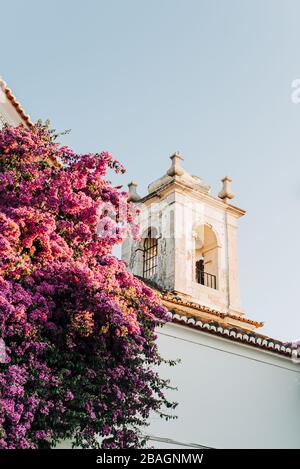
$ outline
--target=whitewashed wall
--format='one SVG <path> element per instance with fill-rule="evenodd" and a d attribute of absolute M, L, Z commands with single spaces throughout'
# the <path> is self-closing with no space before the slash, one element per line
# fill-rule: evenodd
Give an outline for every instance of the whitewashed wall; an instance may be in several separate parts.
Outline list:
<path fill-rule="evenodd" d="M 4 124 L 7 124 L 12 126 L 16 126 L 22 123 L 24 123 L 20 116 L 17 112 L 13 105 L 11 103 L 7 98 L 5 94 L 0 87 L 0 131 L 2 127 L 3 129 Z"/>
<path fill-rule="evenodd" d="M 175 412 L 178 416 L 178 420 L 166 422 L 156 417 L 151 418 L 151 426 L 147 431 L 153 438 L 151 444 L 156 447 L 175 448 L 187 446 L 205 446 L 215 448 L 300 448 L 300 365 L 286 358 L 245 345 L 236 343 L 176 324 L 167 324 L 159 333 L 159 344 L 162 355 L 167 358 L 180 357 L 182 361 L 180 365 L 162 370 L 163 375 L 171 378 L 173 384 L 179 387 L 177 392 L 172 391 L 171 396 L 180 403 Z"/>
<path fill-rule="evenodd" d="M 166 358 L 181 358 L 181 364 L 171 368 L 165 367 L 160 369 L 162 377 L 169 377 L 179 391 L 170 391 L 170 397 L 180 403 L 174 412 L 179 418 L 167 422 L 155 416 L 150 417 L 150 426 L 144 432 L 150 436 L 149 447 L 170 449 L 203 447 L 218 448 L 300 448 L 300 365 L 294 363 L 289 359 L 245 345 L 236 343 L 176 324 L 168 324 L 158 332 L 160 352 Z M 71 441 L 62 441 L 57 448 L 71 448 Z"/>

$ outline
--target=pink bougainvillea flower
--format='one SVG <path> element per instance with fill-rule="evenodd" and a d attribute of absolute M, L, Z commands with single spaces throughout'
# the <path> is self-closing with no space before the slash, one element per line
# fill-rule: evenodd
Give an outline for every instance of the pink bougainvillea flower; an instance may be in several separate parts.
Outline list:
<path fill-rule="evenodd" d="M 39 123 L 30 130 L 23 127 L 5 128 L 0 131 L 0 337 L 5 343 L 5 363 L 0 363 L 0 449 L 21 449 L 50 447 L 63 438 L 72 438 L 75 445 L 86 447 L 121 448 L 140 447 L 143 440 L 139 431 L 152 411 L 161 413 L 161 406 L 176 407 L 164 397 L 163 391 L 168 385 L 155 371 L 162 360 L 157 351 L 155 328 L 167 319 L 166 312 L 151 289 L 127 272 L 125 264 L 112 256 L 112 248 L 127 235 L 137 236 L 138 227 L 135 221 L 135 209 L 127 204 L 127 195 L 112 186 L 105 176 L 108 168 L 122 173 L 123 167 L 107 153 L 78 155 L 67 147 L 61 146 L 56 142 L 54 133 L 46 126 Z"/>

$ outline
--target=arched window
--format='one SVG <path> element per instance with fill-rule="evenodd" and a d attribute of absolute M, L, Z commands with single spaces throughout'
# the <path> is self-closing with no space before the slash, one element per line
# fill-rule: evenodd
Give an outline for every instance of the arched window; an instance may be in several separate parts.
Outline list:
<path fill-rule="evenodd" d="M 144 241 L 143 258 L 143 278 L 151 278 L 156 274 L 157 270 L 157 266 L 158 244 L 158 239 L 153 236 L 151 228 L 149 228 L 147 236 Z"/>
<path fill-rule="evenodd" d="M 207 225 L 201 225 L 196 228 L 195 233 L 195 249 L 194 253 L 195 265 L 195 278 L 196 282 L 210 288 L 217 289 L 218 263 L 218 245 L 216 236 L 211 227 Z"/>

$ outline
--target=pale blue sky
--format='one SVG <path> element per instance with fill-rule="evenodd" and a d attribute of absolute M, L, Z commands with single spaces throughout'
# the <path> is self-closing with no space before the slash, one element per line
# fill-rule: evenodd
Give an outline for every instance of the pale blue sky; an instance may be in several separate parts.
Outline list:
<path fill-rule="evenodd" d="M 8 2 L 0 0 L 1 24 L 1 49 L 0 72 L 32 118 L 50 118 L 54 127 L 60 130 L 71 128 L 73 132 L 63 140 L 79 151 L 109 150 L 129 169 L 123 183 L 136 178 L 143 194 L 148 183 L 164 173 L 169 164 L 167 156 L 179 149 L 184 156 L 186 168 L 212 184 L 215 195 L 219 189 L 219 180 L 226 174 L 231 175 L 237 196 L 233 203 L 249 211 L 242 221 L 239 234 L 239 249 L 242 302 L 248 317 L 266 321 L 265 333 L 281 338 L 300 338 L 299 276 L 300 254 L 299 236 L 300 170 L 300 106 L 291 103 L 291 82 L 300 76 L 300 2 L 296 0 L 115 0 L 56 1 L 44 2 L 33 0 Z"/>

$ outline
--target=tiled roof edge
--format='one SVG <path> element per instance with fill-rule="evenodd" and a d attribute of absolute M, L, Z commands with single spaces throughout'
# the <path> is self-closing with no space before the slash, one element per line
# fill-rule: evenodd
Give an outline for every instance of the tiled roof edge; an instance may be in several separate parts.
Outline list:
<path fill-rule="evenodd" d="M 259 335 L 253 332 L 248 332 L 234 328 L 228 328 L 223 326 L 215 321 L 209 322 L 200 320 L 196 318 L 186 316 L 170 312 L 172 318 L 172 322 L 185 325 L 192 328 L 196 329 L 234 341 L 248 345 L 290 358 L 294 357 L 300 359 L 300 353 L 289 345 L 275 339 Z"/>
<path fill-rule="evenodd" d="M 166 301 L 176 304 L 181 305 L 195 309 L 204 312 L 212 314 L 219 317 L 224 318 L 228 317 L 246 323 L 256 326 L 257 329 L 261 327 L 265 324 L 263 322 L 259 322 L 249 319 L 245 318 L 242 316 L 236 316 L 218 311 L 205 306 L 190 301 L 186 301 L 179 297 L 174 296 L 167 293 L 161 293 L 161 298 Z"/>
<path fill-rule="evenodd" d="M 1 78 L 0 79 L 0 86 L 2 90 L 5 94 L 7 98 L 11 103 L 17 112 L 21 117 L 25 123 L 28 127 L 32 127 L 33 126 L 33 122 L 31 120 L 30 116 L 26 113 L 21 105 L 17 100 L 12 91 L 7 85 L 5 81 Z"/>

